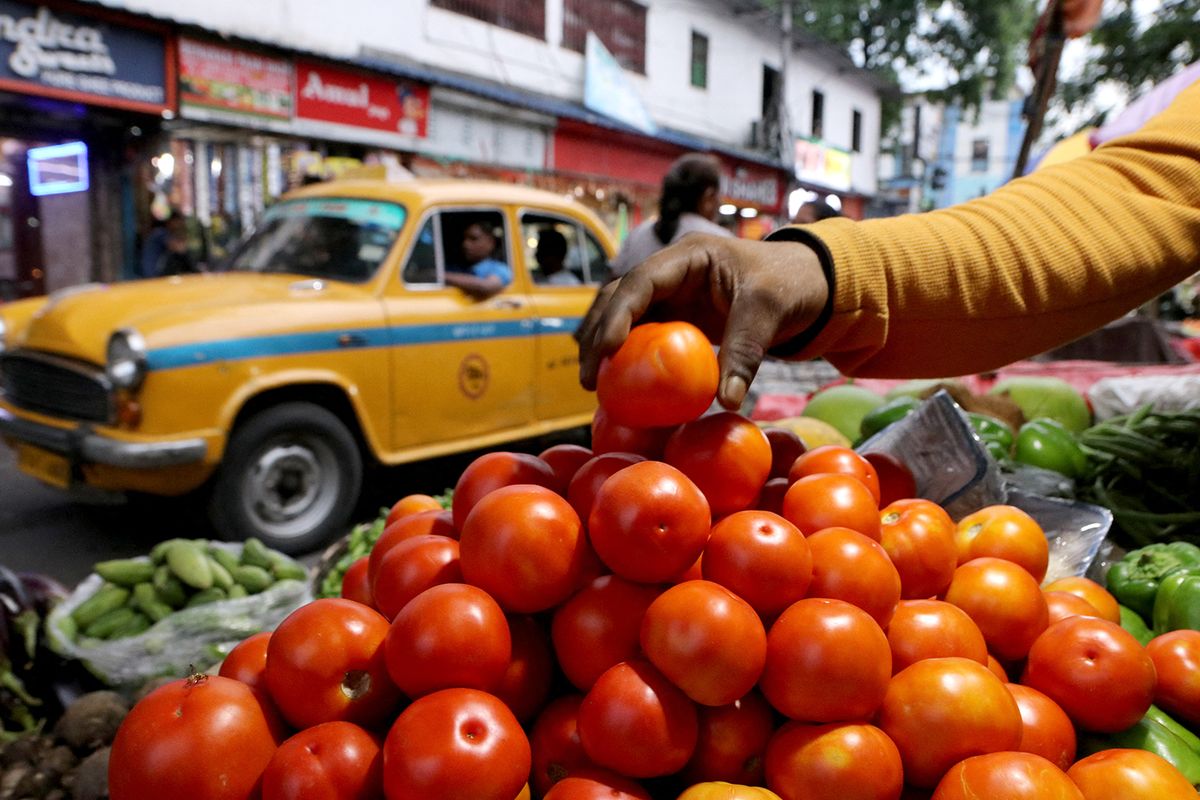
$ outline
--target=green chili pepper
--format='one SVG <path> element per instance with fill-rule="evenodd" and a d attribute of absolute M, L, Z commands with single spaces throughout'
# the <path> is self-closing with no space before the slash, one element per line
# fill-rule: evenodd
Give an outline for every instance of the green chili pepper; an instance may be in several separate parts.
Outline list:
<path fill-rule="evenodd" d="M 1173 630 L 1184 629 L 1200 630 L 1200 571 L 1181 570 L 1173 573 L 1164 578 L 1160 585 L 1154 601 L 1152 621 L 1154 632 L 1159 635 Z"/>
<path fill-rule="evenodd" d="M 903 418 L 913 411 L 921 402 L 916 398 L 904 396 L 895 399 L 877 407 L 864 416 L 860 425 L 860 437 L 865 440 L 889 425 Z"/>
<path fill-rule="evenodd" d="M 1106 579 L 1107 587 L 1118 601 L 1132 609 L 1144 618 L 1152 618 L 1155 597 L 1163 579 L 1176 572 L 1188 570 L 1200 572 L 1200 548 L 1187 541 L 1154 544 L 1129 552 L 1123 559 L 1110 566 Z"/>
<path fill-rule="evenodd" d="M 1193 784 L 1200 783 L 1200 740 L 1159 709 L 1152 706 L 1143 719 L 1130 728 L 1111 734 L 1087 734 L 1079 740 L 1079 758 L 1107 749 L 1118 748 L 1129 748 L 1145 750 L 1160 756 L 1172 764 Z"/>
<path fill-rule="evenodd" d="M 1015 459 L 1023 463 L 1055 471 L 1072 478 L 1082 477 L 1087 469 L 1087 457 L 1072 433 L 1062 424 L 1050 419 L 1036 419 L 1021 425 L 1015 441 Z"/>

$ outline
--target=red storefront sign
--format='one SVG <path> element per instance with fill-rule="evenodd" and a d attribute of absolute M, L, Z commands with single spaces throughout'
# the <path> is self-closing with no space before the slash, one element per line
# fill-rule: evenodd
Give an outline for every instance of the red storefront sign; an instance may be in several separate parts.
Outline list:
<path fill-rule="evenodd" d="M 179 41 L 180 85 L 180 101 L 184 104 L 284 119 L 290 119 L 292 108 L 292 66 L 284 59 L 273 58 L 181 37 Z"/>
<path fill-rule="evenodd" d="M 430 93 L 427 86 L 298 61 L 296 68 L 296 114 L 298 118 L 360 127 L 418 137 L 426 137 Z"/>
<path fill-rule="evenodd" d="M 723 165 L 720 190 L 723 201 L 744 207 L 753 207 L 768 213 L 776 213 L 781 209 L 783 188 L 785 183 L 780 176 L 780 171 L 752 164 L 730 164 L 728 159 L 722 159 Z"/>

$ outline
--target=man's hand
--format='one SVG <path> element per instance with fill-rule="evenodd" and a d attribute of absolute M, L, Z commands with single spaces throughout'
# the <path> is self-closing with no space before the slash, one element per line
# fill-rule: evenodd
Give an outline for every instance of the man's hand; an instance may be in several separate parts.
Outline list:
<path fill-rule="evenodd" d="M 725 408 L 738 409 L 768 349 L 799 334 L 814 323 L 828 300 L 829 288 L 817 254 L 804 244 L 782 241 L 766 242 L 691 234 L 653 256 L 599 292 L 575 335 L 580 347 L 580 380 L 585 388 L 594 389 L 600 361 L 623 343 L 633 325 L 641 320 L 683 320 L 698 325 L 713 342 L 720 342 L 719 359 L 722 374 L 717 397 Z"/>

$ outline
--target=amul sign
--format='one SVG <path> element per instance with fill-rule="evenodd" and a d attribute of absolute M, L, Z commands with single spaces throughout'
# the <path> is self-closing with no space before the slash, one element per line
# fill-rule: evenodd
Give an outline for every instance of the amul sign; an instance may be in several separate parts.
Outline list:
<path fill-rule="evenodd" d="M 128 108 L 158 113 L 169 107 L 166 42 L 164 36 L 149 30 L 125 27 L 103 19 L 62 12 L 49 6 L 0 0 L 0 88 L 55 97 L 74 101 Z"/>
<path fill-rule="evenodd" d="M 298 62 L 296 69 L 296 116 L 301 119 L 340 124 L 417 137 L 426 136 L 429 101 L 428 86 L 321 65 Z"/>

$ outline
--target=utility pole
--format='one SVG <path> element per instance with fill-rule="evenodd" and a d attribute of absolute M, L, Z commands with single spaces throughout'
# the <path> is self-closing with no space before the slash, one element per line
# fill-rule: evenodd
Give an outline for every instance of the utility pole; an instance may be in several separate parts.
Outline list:
<path fill-rule="evenodd" d="M 792 38 L 793 24 L 793 0 L 781 0 L 781 62 L 780 75 L 777 85 L 777 95 L 775 105 L 777 120 L 778 149 L 781 161 L 785 165 L 792 166 L 794 162 L 794 149 L 791 145 L 790 129 L 786 107 L 786 88 L 793 44 Z"/>

